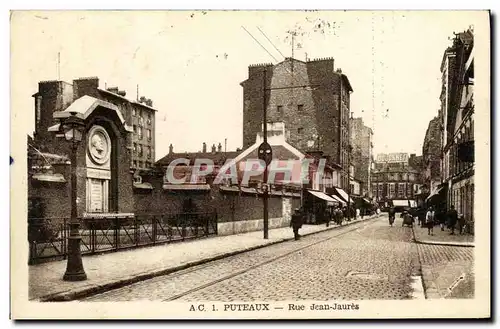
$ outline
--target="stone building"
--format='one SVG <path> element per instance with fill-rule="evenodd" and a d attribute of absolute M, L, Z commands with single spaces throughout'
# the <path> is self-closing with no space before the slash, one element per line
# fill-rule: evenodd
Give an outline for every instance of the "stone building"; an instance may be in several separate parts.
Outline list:
<path fill-rule="evenodd" d="M 34 140 L 43 149 L 54 143 L 55 136 L 53 128 L 58 122 L 53 116 L 54 112 L 63 111 L 86 95 L 89 103 L 92 99 L 106 102 L 117 108 L 121 114 L 126 125 L 132 128 L 132 132 L 127 142 L 132 151 L 129 163 L 132 168 L 149 168 L 153 165 L 155 158 L 155 111 L 152 101 L 143 97 L 137 100 L 130 100 L 126 98 L 126 92 L 116 87 L 104 89 L 99 88 L 99 79 L 95 77 L 75 79 L 71 84 L 63 81 L 45 81 L 39 82 L 38 92 L 33 95 L 35 102 L 35 125 Z"/>
<path fill-rule="evenodd" d="M 373 133 L 372 129 L 364 125 L 362 118 L 350 118 L 351 126 L 350 134 L 351 138 L 351 143 L 353 147 L 351 158 L 351 163 L 354 167 L 354 178 L 359 181 L 360 185 L 359 192 L 358 194 L 371 197 L 371 169 L 373 162 Z"/>
<path fill-rule="evenodd" d="M 441 202 L 431 200 L 436 198 L 445 204 L 447 208 L 453 204 L 459 213 L 464 216 L 466 221 L 474 222 L 474 92 L 474 39 L 473 30 L 469 30 L 455 34 L 451 46 L 445 50 L 441 66 L 442 80 L 441 107 L 439 114 L 442 146 L 441 165 L 441 177 L 442 185 L 430 193 L 429 202 Z"/>
<path fill-rule="evenodd" d="M 409 157 L 407 153 L 390 153 L 388 154 L 378 154 L 372 174 L 372 193 L 375 200 L 382 204 L 396 200 L 415 200 L 416 191 L 420 188 L 421 184 L 420 173 L 421 173 L 422 157 L 411 154 Z"/>
<path fill-rule="evenodd" d="M 435 191 L 441 183 L 441 172 L 440 168 L 441 158 L 441 141 L 440 118 L 435 116 L 429 123 L 425 136 L 422 148 L 423 164 L 422 182 L 423 186 L 423 193 L 429 195 L 431 191 Z"/>
<path fill-rule="evenodd" d="M 250 65 L 248 71 L 248 79 L 242 82 L 243 92 L 243 147 L 247 148 L 254 143 L 256 134 L 260 132 L 263 120 L 264 101 L 267 112 L 267 122 L 283 122 L 286 128 L 285 137 L 287 142 L 304 152 L 315 151 L 321 151 L 324 157 L 341 168 L 342 176 L 338 186 L 347 190 L 349 186 L 348 167 L 349 139 L 350 94 L 353 90 L 347 76 L 339 69 L 335 69 L 333 58 L 312 60 L 305 62 L 291 58 L 287 58 L 282 62 L 275 65 L 269 64 Z"/>

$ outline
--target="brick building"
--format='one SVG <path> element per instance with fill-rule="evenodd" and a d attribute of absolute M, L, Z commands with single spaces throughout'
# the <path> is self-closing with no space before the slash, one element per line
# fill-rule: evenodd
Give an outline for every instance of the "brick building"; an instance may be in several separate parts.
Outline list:
<path fill-rule="evenodd" d="M 448 208 L 453 204 L 459 213 L 463 215 L 466 221 L 474 222 L 474 91 L 474 39 L 473 30 L 469 30 L 455 34 L 451 46 L 446 49 L 443 55 L 441 66 L 442 79 L 441 106 L 439 113 L 442 149 L 441 160 L 441 185 L 430 194 L 428 202 L 433 203 L 441 203 Z"/>
<path fill-rule="evenodd" d="M 243 149 L 255 143 L 255 136 L 262 128 L 264 101 L 267 112 L 267 122 L 283 122 L 286 128 L 285 135 L 287 142 L 303 152 L 319 151 L 333 163 L 341 167 L 342 175 L 338 185 L 346 190 L 349 186 L 348 168 L 349 140 L 350 95 L 353 90 L 347 77 L 341 70 L 334 68 L 334 60 L 330 58 L 314 60 L 304 62 L 296 59 L 288 58 L 276 65 L 268 64 L 250 65 L 248 71 L 248 79 L 242 82 L 243 92 Z"/>
<path fill-rule="evenodd" d="M 391 153 L 387 154 L 378 154 L 372 174 L 372 193 L 374 198 L 380 203 L 390 202 L 396 200 L 415 200 L 416 193 L 420 188 L 421 184 L 420 173 L 421 175 L 422 157 L 411 154 L 409 157 L 407 153 Z"/>
<path fill-rule="evenodd" d="M 371 196 L 371 169 L 373 162 L 373 133 L 372 129 L 364 125 L 362 118 L 350 118 L 351 126 L 350 134 L 351 138 L 351 143 L 353 147 L 351 158 L 351 163 L 354 167 L 354 178 L 360 183 L 359 194 L 365 196 Z"/>
<path fill-rule="evenodd" d="M 39 91 L 33 95 L 35 102 L 35 124 L 34 141 L 43 149 L 54 143 L 55 136 L 54 131 L 48 129 L 58 123 L 53 114 L 59 111 L 63 111 L 80 98 L 86 96 L 109 103 L 117 107 L 124 119 L 125 124 L 131 127 L 133 131 L 127 142 L 132 151 L 130 159 L 130 167 L 137 168 L 147 168 L 151 167 L 155 159 L 155 110 L 152 106 L 152 100 L 142 97 L 138 100 L 130 100 L 125 98 L 126 92 L 115 88 L 99 89 L 99 79 L 95 77 L 74 79 L 72 84 L 62 81 L 43 81 L 39 83 Z"/>

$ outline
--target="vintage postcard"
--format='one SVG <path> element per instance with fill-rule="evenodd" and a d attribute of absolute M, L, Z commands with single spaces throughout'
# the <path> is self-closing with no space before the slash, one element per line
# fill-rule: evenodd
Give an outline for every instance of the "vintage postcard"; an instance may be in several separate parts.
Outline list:
<path fill-rule="evenodd" d="M 490 318 L 490 278 L 490 13 L 486 11 L 186 11 L 11 11 L 11 39 L 11 297 L 12 319 L 349 319 Z"/>

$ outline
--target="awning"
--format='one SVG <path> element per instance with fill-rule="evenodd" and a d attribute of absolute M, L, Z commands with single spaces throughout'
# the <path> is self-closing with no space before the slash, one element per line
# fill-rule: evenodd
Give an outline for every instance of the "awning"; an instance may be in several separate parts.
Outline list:
<path fill-rule="evenodd" d="M 309 193 L 323 200 L 330 202 L 338 203 L 338 201 L 337 200 L 322 192 L 318 191 L 316 191 L 308 190 Z"/>
<path fill-rule="evenodd" d="M 164 190 L 203 190 L 207 191 L 211 189 L 209 184 L 164 184 L 163 187 Z"/>
<path fill-rule="evenodd" d="M 335 195 L 332 195 L 330 196 L 341 204 L 344 205 L 346 205 L 346 202 L 344 201 L 339 197 Z"/>
<path fill-rule="evenodd" d="M 396 207 L 408 207 L 409 205 L 409 201 L 407 200 L 392 200 L 393 206 Z"/>
<path fill-rule="evenodd" d="M 437 187 L 435 188 L 434 188 L 430 195 L 427 197 L 425 201 L 427 202 L 428 201 L 433 197 L 437 195 L 442 191 L 444 187 Z"/>
<path fill-rule="evenodd" d="M 345 202 L 349 202 L 347 201 L 350 199 L 350 203 L 354 203 L 353 199 L 348 197 L 350 196 L 343 190 L 343 189 L 335 187 L 335 189 L 337 192 Z"/>

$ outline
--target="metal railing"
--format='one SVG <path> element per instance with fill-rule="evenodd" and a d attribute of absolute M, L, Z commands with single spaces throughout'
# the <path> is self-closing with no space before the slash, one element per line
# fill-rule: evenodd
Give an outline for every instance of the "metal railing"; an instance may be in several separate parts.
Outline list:
<path fill-rule="evenodd" d="M 105 252 L 110 252 L 153 245 L 217 235 L 217 212 L 197 212 L 193 213 L 163 214 L 159 215 L 140 215 L 125 217 L 109 218 L 87 217 L 80 220 L 81 249 L 82 255 L 95 254 Z M 66 259 L 67 253 L 67 238 L 69 234 L 69 218 L 32 218 L 28 219 L 29 264 L 36 264 L 48 260 Z"/>

